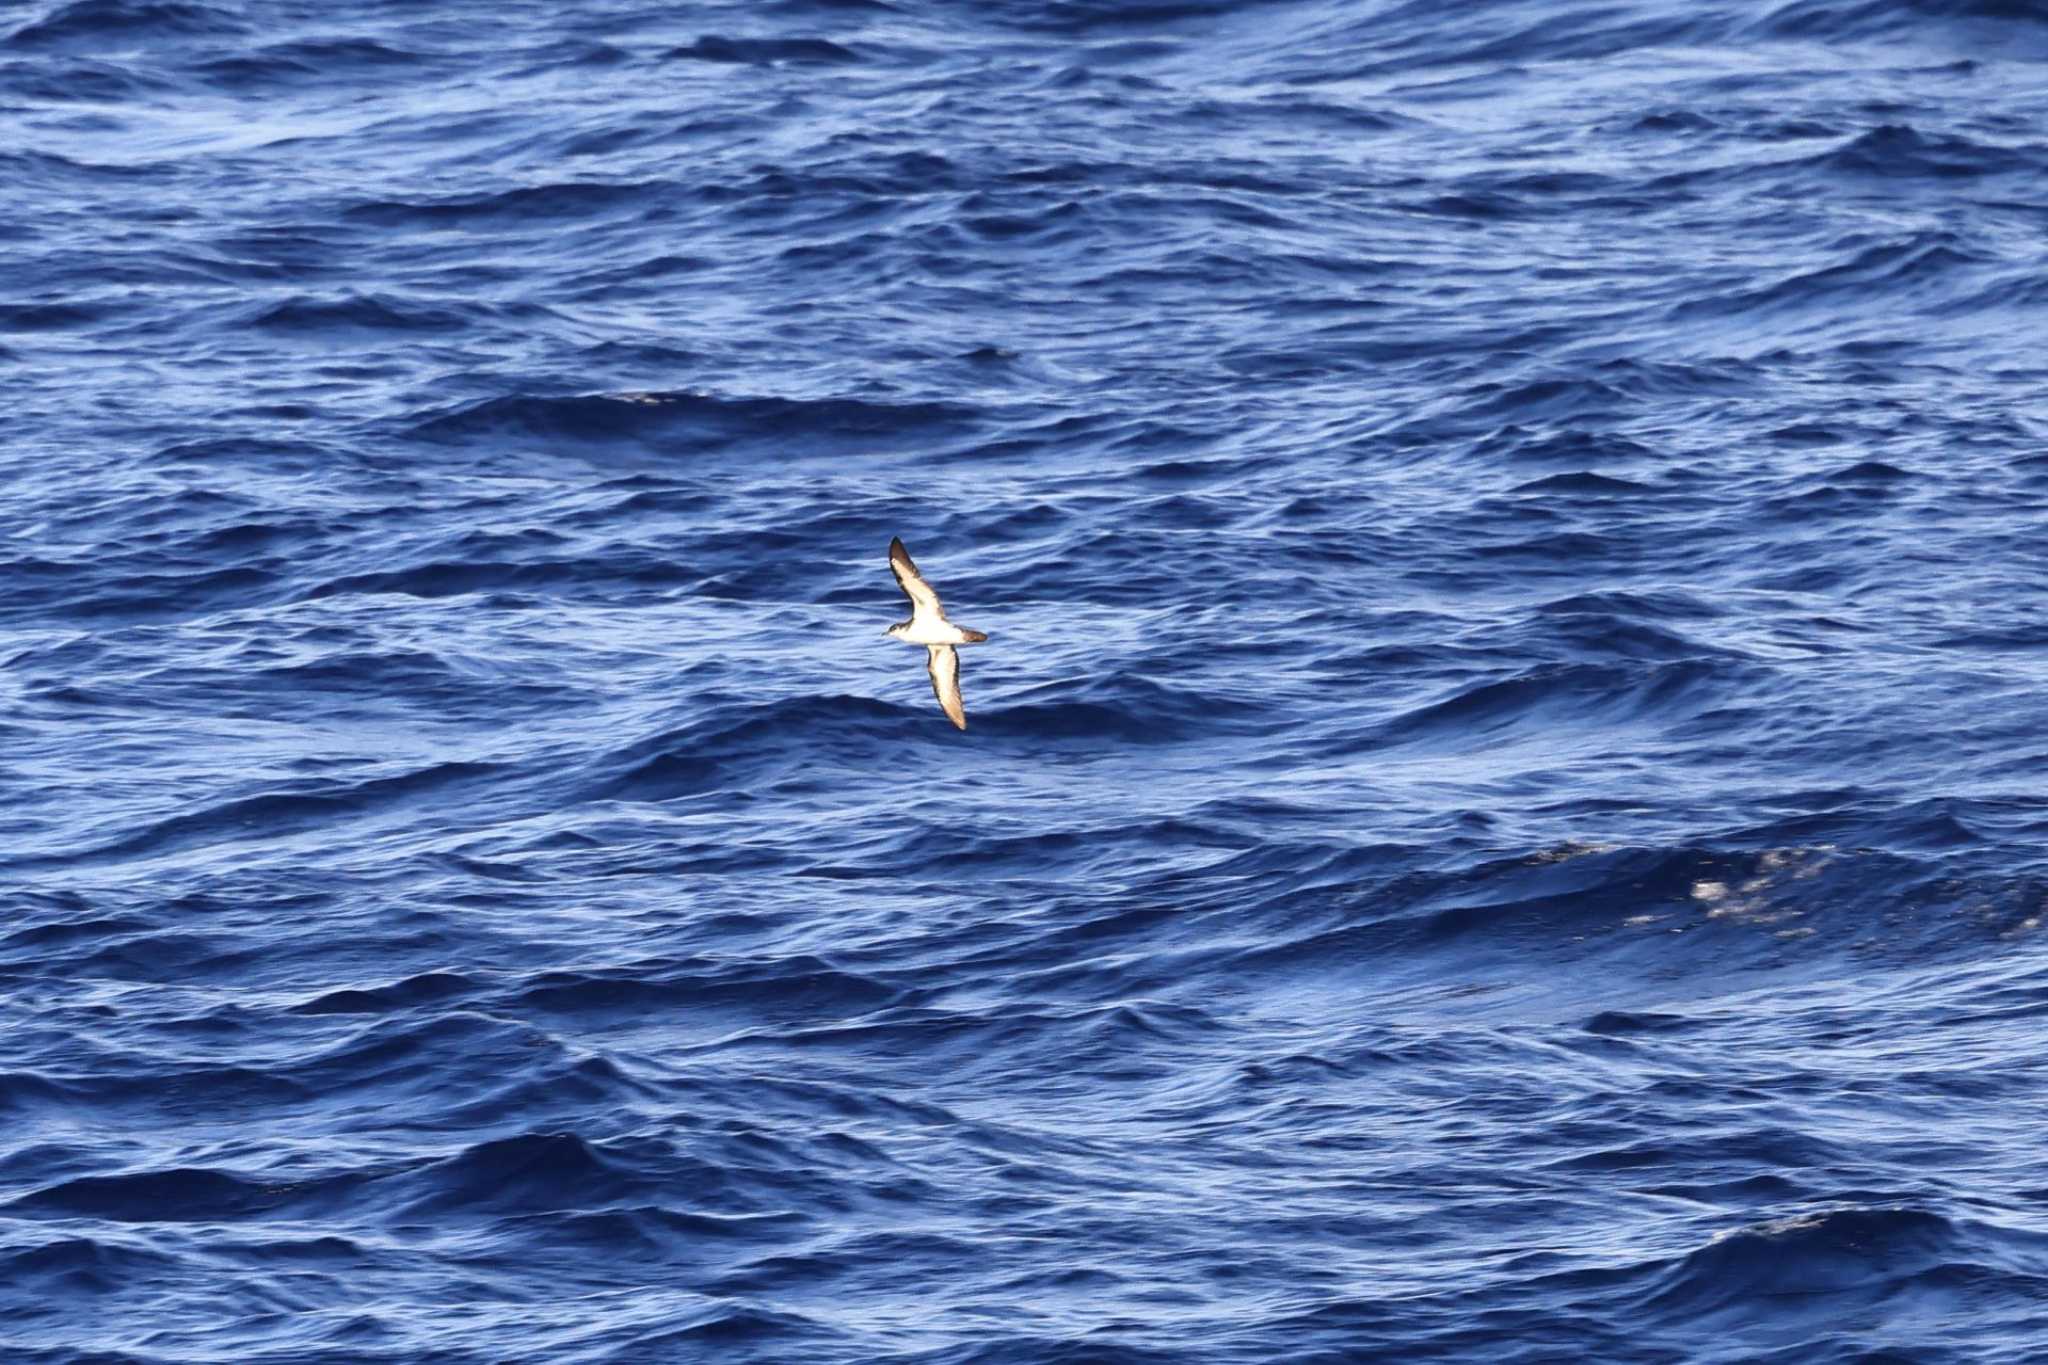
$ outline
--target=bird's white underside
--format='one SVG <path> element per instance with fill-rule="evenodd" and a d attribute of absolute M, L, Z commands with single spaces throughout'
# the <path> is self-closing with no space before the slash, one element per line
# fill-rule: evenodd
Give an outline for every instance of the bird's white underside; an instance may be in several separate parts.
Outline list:
<path fill-rule="evenodd" d="M 908 623 L 889 628 L 889 635 L 909 643 L 928 646 L 973 643 L 961 628 L 942 618 L 932 618 L 921 612 Z"/>

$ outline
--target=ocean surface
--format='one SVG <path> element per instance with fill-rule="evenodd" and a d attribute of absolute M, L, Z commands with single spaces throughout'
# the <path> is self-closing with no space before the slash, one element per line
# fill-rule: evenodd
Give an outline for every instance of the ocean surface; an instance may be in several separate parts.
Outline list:
<path fill-rule="evenodd" d="M 774 0 L 770 3 L 18 0 L 0 7 L 0 1359 L 11 1365 L 619 1363 L 2042 1362 L 2048 1355 L 2048 13 L 2036 0 L 1138 0 Z M 962 652 L 967 732 L 939 713 L 885 556 L 897 534 L 982 645 Z"/>

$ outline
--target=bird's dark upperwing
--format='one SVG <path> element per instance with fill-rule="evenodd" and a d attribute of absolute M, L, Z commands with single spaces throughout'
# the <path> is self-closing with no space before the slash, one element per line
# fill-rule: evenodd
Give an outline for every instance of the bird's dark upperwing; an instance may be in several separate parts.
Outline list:
<path fill-rule="evenodd" d="M 941 620 L 945 620 L 945 614 L 935 591 L 921 575 L 899 538 L 892 538 L 889 549 L 890 566 L 899 585 L 912 602 L 915 615 L 931 614 Z"/>

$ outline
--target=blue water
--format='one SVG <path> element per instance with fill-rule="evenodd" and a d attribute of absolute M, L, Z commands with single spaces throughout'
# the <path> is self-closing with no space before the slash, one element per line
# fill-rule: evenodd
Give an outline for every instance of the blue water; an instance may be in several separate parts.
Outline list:
<path fill-rule="evenodd" d="M 2048 11 L 2028 0 L 1395 0 L 887 0 L 725 4 L 36 0 L 0 9 L 0 1349 L 5 1362 L 915 1362 L 2018 1362 L 2048 1359 L 2048 794 Z M 935 706 L 884 552 L 897 534 L 984 645 L 963 652 L 964 735 Z"/>

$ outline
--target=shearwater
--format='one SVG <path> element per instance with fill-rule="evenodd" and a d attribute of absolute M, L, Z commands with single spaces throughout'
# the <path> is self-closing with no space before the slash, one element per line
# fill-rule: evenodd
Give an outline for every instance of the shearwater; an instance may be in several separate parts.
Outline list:
<path fill-rule="evenodd" d="M 954 625 L 947 618 L 936 592 L 920 573 L 899 538 L 892 538 L 889 548 L 889 563 L 898 583 L 913 605 L 912 619 L 889 626 L 885 634 L 900 640 L 928 647 L 928 670 L 936 697 L 943 711 L 960 730 L 967 728 L 964 707 L 959 687 L 957 645 L 983 642 L 989 637 L 983 632 Z"/>

